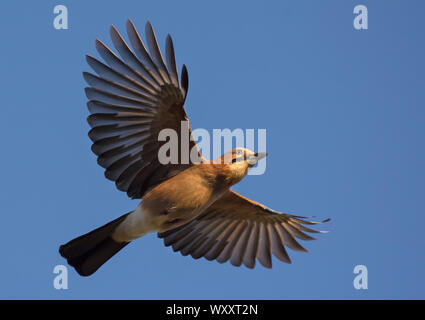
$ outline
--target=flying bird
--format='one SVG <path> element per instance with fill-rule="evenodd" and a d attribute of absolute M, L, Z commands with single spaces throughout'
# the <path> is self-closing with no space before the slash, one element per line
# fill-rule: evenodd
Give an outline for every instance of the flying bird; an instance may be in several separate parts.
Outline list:
<path fill-rule="evenodd" d="M 250 168 L 267 155 L 242 148 L 237 148 L 225 154 L 216 161 L 205 160 L 193 138 L 189 139 L 189 150 L 195 150 L 188 163 L 164 164 L 158 159 L 158 152 L 165 142 L 157 138 L 162 129 L 173 129 L 181 138 L 181 122 L 188 120 L 184 107 L 188 89 L 188 74 L 186 66 L 182 66 L 180 80 L 178 75 L 172 39 L 167 35 L 165 46 L 165 62 L 158 45 L 156 37 L 150 22 L 146 23 L 145 32 L 148 51 L 132 22 L 128 20 L 126 26 L 132 50 L 113 25 L 110 29 L 110 35 L 119 57 L 100 40 L 96 40 L 96 48 L 105 63 L 89 55 L 85 56 L 87 62 L 97 75 L 85 72 L 83 76 L 89 86 L 85 90 L 88 101 L 88 122 L 91 128 L 88 134 L 93 143 L 91 149 L 97 156 L 98 164 L 105 169 L 105 177 L 113 181 L 118 189 L 127 193 L 130 198 L 141 199 L 140 204 L 132 211 L 103 226 L 60 246 L 59 252 L 81 276 L 89 276 L 114 255 L 132 241 L 148 233 L 155 232 L 163 239 L 166 246 L 172 246 L 173 250 L 197 259 L 202 257 L 222 263 L 227 261 L 236 266 L 244 265 L 249 268 L 254 268 L 257 259 L 265 268 L 272 268 L 272 255 L 284 262 L 291 263 L 286 247 L 298 251 L 306 251 L 296 239 L 309 240 L 315 239 L 306 233 L 322 233 L 307 226 L 324 223 L 311 221 L 307 218 L 278 212 L 233 191 L 229 188 L 242 180 Z M 189 125 L 186 132 L 192 137 Z"/>

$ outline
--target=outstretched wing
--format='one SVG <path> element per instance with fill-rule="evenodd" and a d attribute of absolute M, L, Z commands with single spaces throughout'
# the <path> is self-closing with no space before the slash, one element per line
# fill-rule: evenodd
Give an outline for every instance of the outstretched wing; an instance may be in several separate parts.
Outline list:
<path fill-rule="evenodd" d="M 329 220 L 318 222 L 306 221 L 302 217 L 279 213 L 229 190 L 225 195 L 210 206 L 207 211 L 187 224 L 177 228 L 157 235 L 163 239 L 166 246 L 172 246 L 174 251 L 180 251 L 182 255 L 190 255 L 196 259 L 203 257 L 223 263 L 229 260 L 235 266 L 245 265 L 249 268 L 254 268 L 257 258 L 264 267 L 272 268 L 272 254 L 283 262 L 292 263 L 285 248 L 285 246 L 297 251 L 307 251 L 294 239 L 311 240 L 315 239 L 304 232 L 315 233 L 323 233 L 328 231 L 317 231 L 304 226 L 323 223 Z"/>
<path fill-rule="evenodd" d="M 92 150 L 98 157 L 98 163 L 105 169 L 105 176 L 116 183 L 118 189 L 126 192 L 131 198 L 141 198 L 145 192 L 162 181 L 185 169 L 194 162 L 203 161 L 191 134 L 189 123 L 181 129 L 181 121 L 187 121 L 184 104 L 188 88 L 188 73 L 183 64 L 180 83 L 178 76 L 173 45 L 170 35 L 166 38 L 166 66 L 151 25 L 148 21 L 145 30 L 149 53 L 136 30 L 132 22 L 127 20 L 127 31 L 133 51 L 129 47 L 115 28 L 111 25 L 110 34 L 114 45 L 121 59 L 99 40 L 96 40 L 96 48 L 105 64 L 87 54 L 87 62 L 97 74 L 83 73 L 85 79 L 90 86 L 85 90 L 89 101 L 87 105 L 91 114 L 88 118 L 88 122 L 91 127 L 89 137 L 93 141 Z M 189 155 L 185 155 L 186 163 L 162 164 L 158 157 L 158 151 L 167 141 L 158 141 L 158 135 L 162 129 L 172 129 L 177 133 L 179 156 L 181 150 L 194 151 L 196 161 L 191 162 Z M 189 146 L 181 149 L 181 132 L 186 135 Z"/>

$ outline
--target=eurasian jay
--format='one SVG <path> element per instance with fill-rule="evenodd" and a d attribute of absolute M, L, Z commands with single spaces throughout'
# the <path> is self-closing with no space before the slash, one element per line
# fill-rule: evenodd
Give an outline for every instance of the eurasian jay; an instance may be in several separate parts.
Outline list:
<path fill-rule="evenodd" d="M 173 250 L 197 259 L 202 257 L 223 263 L 229 260 L 233 265 L 254 268 L 257 259 L 265 268 L 272 268 L 272 255 L 284 262 L 291 263 L 285 247 L 300 251 L 306 251 L 296 239 L 308 240 L 315 239 L 304 232 L 314 233 L 325 232 L 311 229 L 305 226 L 321 223 L 305 220 L 307 218 L 278 212 L 238 194 L 229 188 L 238 183 L 259 160 L 266 156 L 243 148 L 237 148 L 225 154 L 216 161 L 208 161 L 202 157 L 193 138 L 189 139 L 189 150 L 196 150 L 188 163 L 164 164 L 158 159 L 158 150 L 166 143 L 157 138 L 162 129 L 173 129 L 180 135 L 181 121 L 187 121 L 184 105 L 188 89 L 188 73 L 184 64 L 179 82 L 172 39 L 167 35 L 165 48 L 167 67 L 163 59 L 151 24 L 147 22 L 145 30 L 150 55 L 132 22 L 127 20 L 127 31 L 133 52 L 115 28 L 111 26 L 110 32 L 113 43 L 121 59 L 100 41 L 96 40 L 96 48 L 106 64 L 87 54 L 87 62 L 97 74 L 82 73 L 90 87 L 86 88 L 89 113 L 88 122 L 91 127 L 88 135 L 93 142 L 92 150 L 98 157 L 98 163 L 105 169 L 105 177 L 115 182 L 118 189 L 127 193 L 130 198 L 142 199 L 136 209 L 103 226 L 60 246 L 59 252 L 80 275 L 89 276 L 120 250 L 134 240 L 150 232 L 157 232 L 167 246 L 172 246 Z M 187 127 L 189 137 L 192 131 Z"/>

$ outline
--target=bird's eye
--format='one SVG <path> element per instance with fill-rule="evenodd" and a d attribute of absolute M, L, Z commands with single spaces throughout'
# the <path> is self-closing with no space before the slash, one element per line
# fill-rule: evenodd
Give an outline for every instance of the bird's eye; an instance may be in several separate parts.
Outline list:
<path fill-rule="evenodd" d="M 242 150 L 238 149 L 236 152 L 236 154 L 241 154 L 242 152 Z"/>

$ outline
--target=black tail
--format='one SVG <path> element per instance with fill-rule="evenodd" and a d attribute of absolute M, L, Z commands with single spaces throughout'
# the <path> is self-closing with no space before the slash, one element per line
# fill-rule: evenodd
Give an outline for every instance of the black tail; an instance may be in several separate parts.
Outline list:
<path fill-rule="evenodd" d="M 105 225 L 86 234 L 76 238 L 65 244 L 60 246 L 59 251 L 62 257 L 66 258 L 69 265 L 73 266 L 81 276 L 88 276 L 92 274 L 114 255 L 130 242 L 117 242 L 112 239 L 111 235 L 120 222 L 128 215 L 128 213 L 112 221 Z"/>

